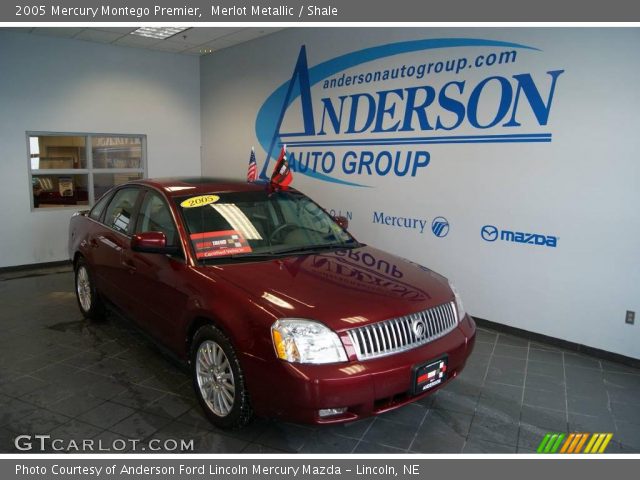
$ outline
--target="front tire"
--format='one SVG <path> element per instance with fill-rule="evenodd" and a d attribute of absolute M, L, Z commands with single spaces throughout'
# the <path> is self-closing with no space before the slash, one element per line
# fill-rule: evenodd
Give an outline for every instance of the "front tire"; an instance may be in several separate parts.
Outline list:
<path fill-rule="evenodd" d="M 88 319 L 95 320 L 100 320 L 104 318 L 104 312 L 103 305 L 95 287 L 95 283 L 84 258 L 80 257 L 76 263 L 75 274 L 75 290 L 79 308 L 83 316 Z"/>
<path fill-rule="evenodd" d="M 243 373 L 237 356 L 228 338 L 218 329 L 210 324 L 202 327 L 196 332 L 192 344 L 191 364 L 194 389 L 199 402 L 209 420 L 218 427 L 226 429 L 238 429 L 243 427 L 251 421 L 253 415 Z"/>

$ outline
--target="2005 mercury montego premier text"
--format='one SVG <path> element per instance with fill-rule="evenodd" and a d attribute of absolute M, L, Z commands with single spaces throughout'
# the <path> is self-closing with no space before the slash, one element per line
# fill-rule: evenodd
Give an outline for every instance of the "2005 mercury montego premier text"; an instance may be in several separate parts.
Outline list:
<path fill-rule="evenodd" d="M 210 420 L 220 427 L 238 427 L 247 423 L 254 414 L 310 423 L 344 422 L 384 412 L 421 398 L 458 376 L 472 350 L 475 337 L 475 322 L 466 314 L 454 286 L 440 275 L 424 267 L 358 242 L 347 230 L 346 218 L 332 216 L 296 189 L 207 178 L 141 180 L 113 188 L 89 210 L 71 217 L 68 249 L 73 260 L 78 304 L 85 317 L 98 318 L 106 303 L 116 307 L 191 367 L 196 396 Z"/>

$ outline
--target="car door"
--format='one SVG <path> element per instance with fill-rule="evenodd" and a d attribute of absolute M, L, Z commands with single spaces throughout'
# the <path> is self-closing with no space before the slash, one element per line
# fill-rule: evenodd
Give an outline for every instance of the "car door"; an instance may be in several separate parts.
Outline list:
<path fill-rule="evenodd" d="M 84 238 L 80 244 L 82 254 L 86 257 L 91 269 L 96 287 L 103 295 L 107 295 L 108 285 L 106 285 L 102 276 L 102 253 L 99 248 L 101 244 L 97 240 L 99 236 L 103 235 L 106 227 L 103 223 L 103 214 L 111 199 L 114 192 L 110 192 L 102 197 L 94 206 L 89 213 L 87 227 Z"/>
<path fill-rule="evenodd" d="M 129 286 L 135 294 L 134 299 L 135 320 L 146 330 L 162 342 L 170 346 L 174 343 L 176 324 L 185 310 L 188 296 L 183 290 L 185 286 L 181 282 L 185 277 L 186 264 L 175 220 L 164 196 L 158 191 L 147 189 L 143 197 L 134 229 L 134 233 L 157 231 L 164 233 L 167 239 L 167 246 L 174 246 L 178 248 L 178 252 L 174 254 L 148 253 L 134 251 L 128 248 L 123 253 L 126 266 L 130 273 Z"/>
<path fill-rule="evenodd" d="M 97 230 L 89 241 L 92 247 L 92 252 L 94 272 L 98 279 L 98 284 L 101 291 L 112 303 L 126 311 L 131 307 L 130 297 L 128 287 L 129 274 L 123 263 L 123 253 L 130 245 L 132 229 L 141 189 L 136 186 L 128 186 L 115 191 L 103 215 L 101 228 Z"/>

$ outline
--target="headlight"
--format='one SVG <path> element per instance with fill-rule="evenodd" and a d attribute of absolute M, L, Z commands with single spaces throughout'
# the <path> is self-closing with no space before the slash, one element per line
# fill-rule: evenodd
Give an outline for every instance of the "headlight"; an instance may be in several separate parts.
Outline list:
<path fill-rule="evenodd" d="M 295 363 L 303 363 L 322 364 L 348 361 L 343 345 L 337 334 L 319 322 L 308 320 L 292 318 L 284 318 L 276 321 L 271 327 L 272 339 L 278 358 Z"/>
<path fill-rule="evenodd" d="M 462 321 L 465 315 L 465 312 L 463 304 L 460 296 L 459 293 L 451 281 L 449 281 L 449 285 L 451 289 L 454 294 L 456 306 L 456 308 L 458 315 L 458 321 Z"/>

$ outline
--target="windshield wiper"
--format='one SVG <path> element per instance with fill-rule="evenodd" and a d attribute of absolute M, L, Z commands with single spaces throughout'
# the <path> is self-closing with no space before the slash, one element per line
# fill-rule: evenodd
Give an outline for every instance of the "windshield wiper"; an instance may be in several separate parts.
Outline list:
<path fill-rule="evenodd" d="M 352 242 L 345 244 L 320 244 L 316 245 L 300 246 L 283 249 L 275 251 L 274 254 L 275 255 L 297 253 L 307 253 L 315 251 L 330 250 L 349 249 L 357 247 L 361 245 L 357 242 Z"/>
<path fill-rule="evenodd" d="M 250 258 L 267 258 L 277 256 L 279 252 L 267 251 L 268 252 L 250 253 L 246 253 L 234 254 L 224 257 L 219 258 L 231 258 L 235 259 Z"/>
<path fill-rule="evenodd" d="M 328 246 L 312 245 L 314 246 L 299 247 L 295 247 L 272 251 L 260 252 L 256 253 L 236 254 L 231 255 L 224 257 L 218 257 L 221 258 L 244 259 L 251 259 L 270 258 L 277 257 L 294 253 L 299 253 L 319 250 L 322 247 L 326 247 Z"/>

